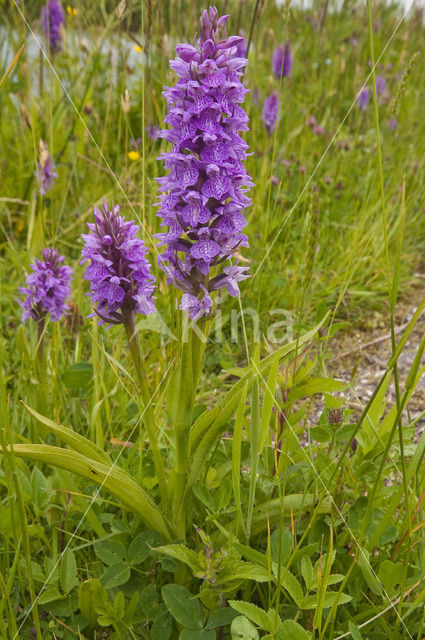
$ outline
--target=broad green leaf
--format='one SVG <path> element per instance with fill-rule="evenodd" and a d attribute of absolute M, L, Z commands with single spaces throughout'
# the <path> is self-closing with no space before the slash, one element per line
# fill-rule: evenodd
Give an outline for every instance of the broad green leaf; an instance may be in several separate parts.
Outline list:
<path fill-rule="evenodd" d="M 46 604 L 56 600 L 61 599 L 64 597 L 58 590 L 58 589 L 54 587 L 50 587 L 43 591 L 37 601 L 40 605 Z"/>
<path fill-rule="evenodd" d="M 103 562 L 108 565 L 114 565 L 127 561 L 127 552 L 125 546 L 121 543 L 115 540 L 109 539 L 102 540 L 99 540 L 94 543 L 93 547 L 97 557 Z"/>
<path fill-rule="evenodd" d="M 48 491 L 47 480 L 41 471 L 36 467 L 34 467 L 31 476 L 32 500 L 34 504 L 41 510 L 44 510 L 50 502 L 50 492 Z"/>
<path fill-rule="evenodd" d="M 93 365 L 88 362 L 77 362 L 68 366 L 62 375 L 62 382 L 68 387 L 72 389 L 81 389 L 87 387 L 93 378 Z"/>
<path fill-rule="evenodd" d="M 128 565 L 123 563 L 118 563 L 108 567 L 101 577 L 101 582 L 105 589 L 111 589 L 122 585 L 126 583 L 130 578 L 130 569 Z"/>
<path fill-rule="evenodd" d="M 154 584 L 150 583 L 143 590 L 140 597 L 140 610 L 143 616 L 148 620 L 153 620 L 152 612 L 158 607 L 159 602 L 159 595 Z"/>
<path fill-rule="evenodd" d="M 242 601 L 229 600 L 229 604 L 233 609 L 250 620 L 263 630 L 272 632 L 274 626 L 274 617 L 254 604 Z"/>
<path fill-rule="evenodd" d="M 395 590 L 396 586 L 403 584 L 405 573 L 405 569 L 402 562 L 394 563 L 387 559 L 380 564 L 378 574 L 378 578 L 387 593 L 391 596 Z"/>
<path fill-rule="evenodd" d="M 321 378 L 317 377 L 306 383 L 298 386 L 292 389 L 289 394 L 290 402 L 294 402 L 304 397 L 308 397 L 318 393 L 345 391 L 347 385 L 346 383 L 330 378 Z"/>
<path fill-rule="evenodd" d="M 242 616 L 237 616 L 233 621 L 231 625 L 231 636 L 232 640 L 259 640 L 259 636 L 258 632 L 256 628 L 246 617 Z"/>
<path fill-rule="evenodd" d="M 313 566 L 311 560 L 309 556 L 305 555 L 301 560 L 301 572 L 304 579 L 307 590 L 311 590 L 313 585 L 315 581 L 315 578 L 313 570 Z"/>
<path fill-rule="evenodd" d="M 216 640 L 216 634 L 215 630 L 211 629 L 183 629 L 179 636 L 179 640 Z"/>
<path fill-rule="evenodd" d="M 293 620 L 288 619 L 279 624 L 277 632 L 276 640 L 311 640 L 311 634 L 303 628 L 300 624 Z"/>
<path fill-rule="evenodd" d="M 247 562 L 245 563 L 241 562 L 230 571 L 226 577 L 223 574 L 222 583 L 230 584 L 235 581 L 239 581 L 252 580 L 256 582 L 267 582 L 269 579 L 269 574 L 267 570 L 255 564 Z"/>
<path fill-rule="evenodd" d="M 107 465 L 111 463 L 111 459 L 106 452 L 86 438 L 82 436 L 70 428 L 59 424 L 43 416 L 22 402 L 22 404 L 28 412 L 47 428 L 63 442 L 67 444 L 75 451 L 89 458 Z"/>
<path fill-rule="evenodd" d="M 102 595 L 104 590 L 100 582 L 97 578 L 92 578 L 80 584 L 78 591 L 78 599 L 80 612 L 88 622 L 89 630 L 93 630 L 97 624 L 98 616 L 96 609 L 102 602 Z"/>
<path fill-rule="evenodd" d="M 296 577 L 288 570 L 283 572 L 281 580 L 281 584 L 289 594 L 299 608 L 301 608 L 303 600 L 303 591 L 301 586 Z"/>
<path fill-rule="evenodd" d="M 382 596 L 382 589 L 377 578 L 375 574 L 372 570 L 369 560 L 370 554 L 366 549 L 361 549 L 358 560 L 358 565 L 365 580 L 367 584 L 371 591 L 377 595 Z"/>
<path fill-rule="evenodd" d="M 62 589 L 65 594 L 67 594 L 78 584 L 76 564 L 74 553 L 68 546 L 64 552 L 61 559 L 60 566 L 60 580 Z"/>
<path fill-rule="evenodd" d="M 270 539 L 270 551 L 272 562 L 281 565 L 282 567 L 286 565 L 292 552 L 292 536 L 290 532 L 287 528 L 283 527 L 281 531 L 280 527 L 273 532 Z M 280 557 L 278 556 L 280 551 Z"/>
<path fill-rule="evenodd" d="M 182 586 L 175 584 L 169 584 L 162 587 L 161 591 L 163 599 L 168 610 L 177 622 L 188 629 L 202 629 L 205 621 L 205 614 L 201 604 L 187 589 Z"/>
<path fill-rule="evenodd" d="M 236 611 L 230 607 L 224 607 L 217 609 L 213 610 L 210 614 L 205 628 L 210 629 L 229 625 L 237 615 Z"/>
<path fill-rule="evenodd" d="M 357 425 L 352 423 L 348 423 L 341 425 L 337 430 L 335 434 L 335 442 L 346 442 L 351 439 L 353 433 Z"/>
<path fill-rule="evenodd" d="M 221 410 L 218 405 L 209 410 L 204 412 L 197 418 L 192 427 L 190 431 L 189 440 L 189 449 L 192 451 L 199 443 L 205 432 L 206 432 L 217 417 Z"/>
<path fill-rule="evenodd" d="M 284 515 L 290 519 L 292 510 L 293 515 L 305 513 L 314 509 L 319 501 L 319 496 L 312 494 L 289 494 L 284 497 L 283 501 L 279 498 L 275 498 L 267 501 L 259 505 L 254 511 L 253 524 L 252 531 L 253 535 L 258 534 L 265 530 L 269 522 L 272 527 L 280 522 L 282 515 L 282 506 Z M 332 503 L 330 496 L 326 496 L 322 499 L 318 513 L 331 513 Z"/>
<path fill-rule="evenodd" d="M 173 558 L 189 566 L 193 573 L 202 571 L 202 567 L 199 562 L 198 554 L 194 551 L 188 548 L 182 544 L 175 544 L 171 545 L 166 545 L 154 548 L 156 552 L 157 551 Z"/>
<path fill-rule="evenodd" d="M 122 506 L 139 515 L 148 528 L 155 530 L 162 535 L 165 540 L 170 540 L 169 528 L 162 513 L 145 492 L 127 473 L 117 467 L 110 464 L 108 466 L 99 462 L 89 459 L 79 453 L 58 447 L 39 444 L 15 444 L 13 448 L 14 455 L 19 457 L 28 458 L 34 461 L 38 461 L 53 465 L 89 479 L 105 488 L 119 500 Z"/>
<path fill-rule="evenodd" d="M 194 484 L 192 488 L 193 492 L 198 499 L 207 507 L 211 513 L 215 513 L 217 509 L 216 510 L 216 505 L 213 497 L 207 486 L 203 483 L 198 481 L 198 482 Z"/>
<path fill-rule="evenodd" d="M 172 630 L 172 618 L 168 612 L 166 611 L 156 618 L 153 623 L 151 629 L 151 634 L 150 636 L 151 640 L 167 640 L 170 638 Z"/>
<path fill-rule="evenodd" d="M 157 532 L 153 531 L 144 531 L 140 533 L 133 539 L 128 548 L 128 562 L 135 565 L 143 563 L 149 556 L 153 548 L 154 548 L 161 544 L 161 539 Z"/>
<path fill-rule="evenodd" d="M 134 592 L 128 605 L 128 606 L 125 611 L 125 620 L 126 624 L 131 625 L 132 622 L 135 614 L 138 609 L 139 603 L 139 594 L 138 592 Z"/>
<path fill-rule="evenodd" d="M 344 593 L 332 592 L 327 592 L 321 602 L 322 608 L 329 608 L 333 606 L 338 602 L 338 606 L 349 602 L 352 600 L 352 596 Z M 305 610 L 316 609 L 318 604 L 319 595 L 317 594 L 310 596 L 306 597 L 302 603 L 301 608 Z"/>
<path fill-rule="evenodd" d="M 115 596 L 113 605 L 113 609 L 112 614 L 116 622 L 122 620 L 124 614 L 125 604 L 124 594 L 120 590 Z"/>
<path fill-rule="evenodd" d="M 353 639 L 354 640 L 362 640 L 362 636 L 357 626 L 350 620 L 348 623 L 348 627 L 350 632 Z"/>
<path fill-rule="evenodd" d="M 317 442 L 325 443 L 331 441 L 333 436 L 333 432 L 331 428 L 324 425 L 317 425 L 317 426 L 310 428 L 309 431 L 311 438 Z"/>

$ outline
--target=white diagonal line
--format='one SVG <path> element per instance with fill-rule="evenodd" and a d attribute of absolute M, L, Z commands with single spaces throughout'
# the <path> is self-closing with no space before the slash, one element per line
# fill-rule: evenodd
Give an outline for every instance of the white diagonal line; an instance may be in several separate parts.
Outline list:
<path fill-rule="evenodd" d="M 347 112 L 341 122 L 322 155 L 318 161 L 314 169 L 292 207 L 279 230 L 267 250 L 251 279 L 251 281 L 255 278 L 287 223 L 293 212 L 297 206 L 321 164 L 339 133 L 341 129 L 356 103 L 358 97 L 361 92 L 369 80 L 376 68 L 379 62 L 389 46 L 405 17 L 414 3 L 414 0 L 412 0 L 408 7 L 402 15 L 391 36 L 379 56 L 363 84 L 360 88 Z"/>
<path fill-rule="evenodd" d="M 263 377 L 260 371 L 252 358 L 251 359 L 251 363 L 255 368 L 265 387 L 270 394 L 277 409 L 284 418 L 293 435 L 298 442 L 313 471 L 316 475 L 337 512 L 343 523 L 359 550 L 362 556 L 368 565 L 373 575 L 379 584 L 383 592 L 391 606 L 394 610 L 403 626 L 406 630 L 410 639 L 413 640 L 413 638 L 405 624 L 399 613 L 371 565 L 363 549 L 360 545 L 353 532 L 349 526 L 343 514 L 335 502 L 332 496 L 314 465 L 306 450 L 298 440 L 297 436 L 286 416 L 281 410 L 278 403 L 275 398 L 274 394 Z"/>

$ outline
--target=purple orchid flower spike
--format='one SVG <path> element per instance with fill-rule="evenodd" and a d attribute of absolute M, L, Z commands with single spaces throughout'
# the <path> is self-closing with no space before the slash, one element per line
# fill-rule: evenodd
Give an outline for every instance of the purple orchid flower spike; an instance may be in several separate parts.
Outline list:
<path fill-rule="evenodd" d="M 225 270 L 211 277 L 211 270 L 230 258 L 239 247 L 248 245 L 247 237 L 242 231 L 246 224 L 243 210 L 252 203 L 245 193 L 253 185 L 243 165 L 248 147 L 238 133 L 247 130 L 248 117 L 239 104 L 244 102 L 247 91 L 240 82 L 247 60 L 239 54 L 245 39 L 239 36 L 225 37 L 224 31 L 228 16 L 219 17 L 216 8 L 210 7 L 201 17 L 198 47 L 183 43 L 176 47 L 177 57 L 170 62 L 170 67 L 177 73 L 178 81 L 174 87 L 166 88 L 163 93 L 168 103 L 168 113 L 164 121 L 171 127 L 158 132 L 158 136 L 164 138 L 173 145 L 171 150 L 161 156 L 169 175 L 157 179 L 161 190 L 159 215 L 162 219 L 161 226 L 169 230 L 157 235 L 160 246 L 166 245 L 158 263 L 168 276 L 168 281 L 184 292 L 180 307 L 193 319 L 210 315 L 213 307 L 210 292 L 226 287 L 235 295 L 239 293 L 237 282 L 247 277 L 245 269 L 232 264 L 231 276 Z"/>
<path fill-rule="evenodd" d="M 278 79 L 286 77 L 289 77 L 291 70 L 293 61 L 292 56 L 290 44 L 289 39 L 285 44 L 285 48 L 281 45 L 277 47 L 273 53 L 272 58 L 272 69 L 274 74 Z"/>
<path fill-rule="evenodd" d="M 369 99 L 369 89 L 368 87 L 364 87 L 359 94 L 357 98 L 358 107 L 362 110 L 366 110 Z"/>
<path fill-rule="evenodd" d="M 382 96 L 385 93 L 386 89 L 386 80 L 384 76 L 382 75 L 377 75 L 375 79 L 376 87 L 376 92 L 378 97 Z"/>
<path fill-rule="evenodd" d="M 279 116 L 279 99 L 278 94 L 275 90 L 271 95 L 266 98 L 264 102 L 262 114 L 262 120 L 267 132 L 269 136 L 272 134 L 275 129 Z"/>
<path fill-rule="evenodd" d="M 55 164 L 51 159 L 46 143 L 42 140 L 39 141 L 39 159 L 37 163 L 35 174 L 39 188 L 39 193 L 44 196 L 49 191 L 50 191 L 58 175 L 56 172 L 56 168 Z"/>
<path fill-rule="evenodd" d="M 70 294 L 70 284 L 72 276 L 72 270 L 69 266 L 63 265 L 64 258 L 54 249 L 43 249 L 43 261 L 36 260 L 31 266 L 32 273 L 27 276 L 24 286 L 18 290 L 25 296 L 24 300 L 17 301 L 23 310 L 22 323 L 31 317 L 38 322 L 43 321 L 48 313 L 51 321 L 58 321 L 64 314 L 67 309 L 66 301 Z"/>
<path fill-rule="evenodd" d="M 64 23 L 64 13 L 61 4 L 56 0 L 48 0 L 46 4 L 42 8 L 42 23 L 46 38 L 48 41 L 51 52 L 55 53 L 61 49 L 62 35 L 62 30 Z"/>
<path fill-rule="evenodd" d="M 91 261 L 85 271 L 85 278 L 90 282 L 91 290 L 90 294 L 95 313 L 100 319 L 99 323 L 117 324 L 128 323 L 129 315 L 136 313 L 146 315 L 156 311 L 152 296 L 155 288 L 154 278 L 150 272 L 150 265 L 146 257 L 147 249 L 141 239 L 137 238 L 139 226 L 119 215 L 119 206 L 115 206 L 110 212 L 106 200 L 101 210 L 94 208 L 95 223 L 88 223 L 90 233 L 82 236 L 85 243 L 82 253 L 82 262 Z"/>

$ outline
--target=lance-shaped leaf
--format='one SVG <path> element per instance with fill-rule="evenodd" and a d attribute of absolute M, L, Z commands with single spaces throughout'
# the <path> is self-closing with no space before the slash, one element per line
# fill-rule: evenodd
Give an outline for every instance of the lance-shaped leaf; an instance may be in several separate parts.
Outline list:
<path fill-rule="evenodd" d="M 41 444 L 16 444 L 8 448 L 14 455 L 32 460 L 41 462 L 61 468 L 91 480 L 106 489 L 118 499 L 120 504 L 140 516 L 143 521 L 149 528 L 158 532 L 168 541 L 170 540 L 170 528 L 162 513 L 145 492 L 126 472 L 111 464 L 107 465 L 86 457 L 80 453 L 53 446 Z"/>
<path fill-rule="evenodd" d="M 250 366 L 245 371 L 240 379 L 230 389 L 226 394 L 220 404 L 221 410 L 211 424 L 206 420 L 201 424 L 206 430 L 202 438 L 199 421 L 193 426 L 190 436 L 190 441 L 193 447 L 191 454 L 193 458 L 186 489 L 186 494 L 197 480 L 206 458 L 211 451 L 216 440 L 220 436 L 228 422 L 236 410 L 243 390 L 246 384 L 250 387 L 253 377 L 253 371 Z M 276 360 L 281 360 L 312 339 L 327 320 L 329 312 L 323 318 L 313 329 L 297 340 L 281 347 L 261 361 L 259 365 L 259 371 L 262 377 L 268 374 Z"/>
<path fill-rule="evenodd" d="M 87 457 L 107 465 L 111 465 L 111 460 L 107 453 L 88 439 L 76 432 L 71 428 L 63 426 L 40 414 L 23 402 L 21 402 L 25 409 L 51 432 L 61 441 L 69 445 L 70 448 Z"/>

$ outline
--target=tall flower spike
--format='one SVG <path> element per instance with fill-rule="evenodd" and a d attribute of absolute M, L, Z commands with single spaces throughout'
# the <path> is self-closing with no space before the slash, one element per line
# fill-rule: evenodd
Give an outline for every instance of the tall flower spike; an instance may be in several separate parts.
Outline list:
<path fill-rule="evenodd" d="M 33 272 L 26 277 L 25 286 L 19 288 L 20 293 L 26 297 L 18 302 L 23 309 L 22 319 L 23 322 L 31 317 L 37 321 L 42 321 L 48 313 L 51 321 L 58 321 L 67 309 L 66 301 L 70 294 L 70 284 L 72 276 L 72 269 L 68 266 L 62 265 L 64 258 L 54 249 L 43 249 L 43 261 L 35 260 L 35 264 L 31 265 Z"/>
<path fill-rule="evenodd" d="M 94 209 L 95 223 L 88 223 L 90 233 L 82 236 L 85 243 L 82 252 L 82 264 L 89 259 L 90 263 L 86 268 L 84 277 L 90 282 L 91 290 L 90 296 L 96 313 L 100 319 L 99 323 L 120 324 L 127 322 L 127 315 L 133 313 L 149 314 L 156 311 L 152 296 L 155 288 L 155 279 L 150 272 L 150 264 L 146 258 L 147 249 L 142 240 L 136 236 L 140 228 L 132 221 L 126 221 L 124 217 L 119 216 L 119 206 L 115 206 L 110 212 L 105 200 L 101 212 L 98 208 Z"/>
<path fill-rule="evenodd" d="M 38 182 L 40 195 L 45 195 L 51 188 L 58 176 L 55 170 L 56 168 L 54 162 L 51 160 L 46 143 L 42 140 L 40 140 L 39 147 L 39 161 L 37 162 L 37 166 L 35 174 Z"/>
<path fill-rule="evenodd" d="M 167 231 L 157 235 L 161 245 L 167 246 L 160 257 L 159 265 L 167 273 L 169 281 L 184 292 L 181 306 L 192 319 L 210 315 L 212 307 L 211 291 L 227 287 L 231 295 L 239 295 L 237 282 L 247 277 L 246 268 L 232 265 L 231 276 L 225 269 L 211 278 L 211 270 L 230 258 L 239 247 L 248 246 L 247 237 L 242 231 L 246 224 L 243 210 L 252 203 L 245 193 L 252 183 L 244 168 L 248 146 L 238 133 L 247 130 L 248 117 L 239 104 L 243 102 L 247 92 L 240 80 L 248 60 L 238 55 L 238 48 L 244 39 L 238 36 L 225 37 L 224 28 L 229 16 L 219 17 L 216 7 L 211 7 L 201 15 L 198 47 L 183 43 L 176 47 L 177 57 L 169 63 L 178 76 L 177 84 L 163 92 L 168 104 L 168 113 L 164 121 L 172 128 L 158 132 L 158 137 L 163 137 L 173 145 L 171 151 L 161 155 L 169 175 L 157 179 L 161 190 L 159 215 L 162 219 L 161 227 L 168 227 Z"/>
<path fill-rule="evenodd" d="M 292 66 L 292 56 L 289 39 L 285 44 L 285 48 L 281 45 L 273 52 L 272 59 L 272 69 L 275 76 L 279 79 L 282 77 L 288 77 L 290 74 Z"/>
<path fill-rule="evenodd" d="M 279 114 L 279 99 L 278 94 L 275 90 L 271 95 L 266 98 L 264 102 L 262 114 L 262 120 L 265 127 L 269 136 L 272 134 L 275 129 L 278 120 Z"/>
<path fill-rule="evenodd" d="M 48 41 L 51 52 L 56 52 L 60 50 L 62 38 L 62 30 L 64 22 L 64 15 L 61 4 L 56 0 L 47 0 L 47 4 L 42 7 L 42 23 L 46 38 Z"/>
<path fill-rule="evenodd" d="M 358 106 L 361 110 L 366 110 L 369 99 L 369 89 L 368 87 L 364 87 L 359 94 L 357 98 L 357 102 Z"/>

